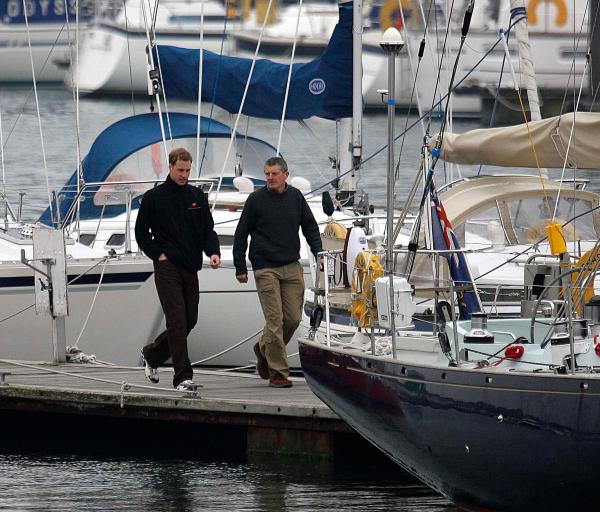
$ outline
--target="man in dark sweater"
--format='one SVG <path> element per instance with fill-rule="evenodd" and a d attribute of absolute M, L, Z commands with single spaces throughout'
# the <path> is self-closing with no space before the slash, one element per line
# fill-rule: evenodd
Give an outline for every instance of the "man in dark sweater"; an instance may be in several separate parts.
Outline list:
<path fill-rule="evenodd" d="M 249 258 L 253 268 L 258 295 L 266 322 L 260 342 L 254 345 L 254 351 L 257 357 L 257 369 L 262 379 L 268 379 L 271 387 L 291 387 L 293 383 L 289 379 L 289 369 L 285 347 L 300 323 L 304 294 L 303 268 L 299 262 L 300 254 L 299 228 L 301 228 L 315 258 L 322 249 L 320 234 L 317 224 L 307 203 L 300 191 L 285 182 L 289 175 L 286 161 L 280 157 L 272 157 L 266 161 L 264 168 L 267 186 L 252 193 L 247 199 L 235 233 L 233 251 L 237 280 L 241 283 L 247 283 L 246 250 L 251 236 Z"/>
<path fill-rule="evenodd" d="M 191 154 L 182 147 L 171 151 L 169 155 L 169 174 L 164 183 L 146 192 L 142 199 L 136 222 L 135 233 L 138 246 L 154 263 L 154 274 L 157 291 L 166 320 L 166 330 L 159 335 L 155 341 L 142 349 L 146 376 L 152 383 L 159 383 L 157 367 L 171 357 L 174 369 L 173 386 L 181 390 L 193 390 L 198 386 L 193 383 L 193 370 L 189 359 L 187 347 L 187 336 L 197 322 L 199 297 L 198 271 L 202 268 L 203 251 L 210 259 L 210 265 L 214 270 L 220 266 L 220 247 L 206 193 L 188 184 L 192 160 Z"/>

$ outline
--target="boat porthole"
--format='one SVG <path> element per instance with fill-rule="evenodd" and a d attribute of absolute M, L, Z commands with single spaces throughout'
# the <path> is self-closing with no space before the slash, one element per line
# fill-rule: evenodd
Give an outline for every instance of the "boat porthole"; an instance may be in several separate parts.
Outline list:
<path fill-rule="evenodd" d="M 588 389 L 589 385 L 586 383 L 581 383 L 581 388 L 585 390 Z"/>
<path fill-rule="evenodd" d="M 406 367 L 403 367 L 401 370 L 401 374 L 403 375 L 407 375 L 407 371 Z"/>
<path fill-rule="evenodd" d="M 445 372 L 441 374 L 441 379 L 444 380 L 446 379 L 446 374 Z"/>
<path fill-rule="evenodd" d="M 493 380 L 492 377 L 486 377 L 485 382 L 489 384 L 492 383 Z"/>
<path fill-rule="evenodd" d="M 372 368 L 372 364 L 371 362 L 367 362 L 367 368 L 370 369 Z"/>

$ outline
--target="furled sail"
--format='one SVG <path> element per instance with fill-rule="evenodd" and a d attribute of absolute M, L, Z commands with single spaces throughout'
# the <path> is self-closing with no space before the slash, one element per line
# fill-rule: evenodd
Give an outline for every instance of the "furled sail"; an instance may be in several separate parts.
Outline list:
<path fill-rule="evenodd" d="M 471 130 L 462 134 L 446 133 L 443 140 L 441 158 L 449 162 L 461 164 L 482 164 L 487 165 L 534 168 L 538 165 L 543 168 L 562 168 L 566 160 L 567 166 L 573 168 L 600 169 L 600 152 L 597 148 L 600 137 L 600 113 L 580 112 L 567 114 L 529 123 L 531 136 L 538 159 L 537 164 L 526 124 L 507 127 Z"/>
<path fill-rule="evenodd" d="M 289 94 L 285 117 L 292 120 L 305 119 L 315 116 L 331 120 L 352 116 L 352 2 L 339 4 L 339 21 L 322 56 L 310 62 L 293 65 Z M 231 113 L 238 113 L 252 63 L 251 59 L 223 56 L 204 50 L 203 63 L 202 100 L 216 104 Z M 263 59 L 256 61 L 242 113 L 249 116 L 272 119 L 281 119 L 289 70 L 289 65 L 276 63 Z M 159 62 L 166 98 L 180 97 L 198 99 L 199 50 L 158 45 L 155 49 L 155 62 Z"/>

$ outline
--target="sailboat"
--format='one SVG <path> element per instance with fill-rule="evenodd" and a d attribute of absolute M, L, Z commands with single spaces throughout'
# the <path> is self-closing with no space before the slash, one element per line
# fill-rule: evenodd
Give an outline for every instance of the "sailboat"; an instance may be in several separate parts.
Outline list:
<path fill-rule="evenodd" d="M 61 2 L 55 3 L 37 0 L 25 3 L 11 0 L 0 0 L 0 59 L 2 63 L 2 72 L 0 76 L 0 83 L 31 83 L 33 69 L 38 83 L 61 83 L 69 68 L 76 37 L 75 31 L 76 5 L 79 9 L 79 18 L 81 34 L 85 32 L 88 23 L 101 7 L 97 0 L 83 0 L 77 3 L 72 2 L 68 4 Z M 106 5 L 104 7 L 107 18 L 110 12 Z"/>
<path fill-rule="evenodd" d="M 329 305 L 331 280 L 328 265 L 317 308 L 311 318 L 311 333 L 298 341 L 302 366 L 308 385 L 335 413 L 394 461 L 465 510 L 545 510 L 584 509 L 594 502 L 600 443 L 600 349 L 596 341 L 600 328 L 599 299 L 594 296 L 593 277 L 597 270 L 597 245 L 574 265 L 569 262 L 566 237 L 572 219 L 559 222 L 550 209 L 547 233 L 551 256 L 561 261 L 561 272 L 548 282 L 540 281 L 530 317 L 489 319 L 483 308 L 466 260 L 433 179 L 434 160 L 453 154 L 452 141 L 440 139 L 431 147 L 423 145 L 422 213 L 426 227 L 413 230 L 413 244 L 407 248 L 394 247 L 393 215 L 387 218 L 388 242 L 383 250 L 359 252 L 352 275 L 355 328 L 350 332 L 333 331 Z M 459 160 L 472 150 L 495 154 L 489 162 L 509 157 L 513 166 L 531 166 L 531 139 L 540 150 L 534 165 L 562 167 L 572 161 L 577 167 L 598 166 L 597 151 L 588 143 L 597 138 L 598 113 L 582 116 L 589 130 L 571 130 L 579 113 L 492 132 L 498 139 L 486 139 L 491 145 L 481 145 L 488 132 L 469 134 L 463 139 L 468 149 Z M 439 316 L 428 333 L 414 331 L 413 314 L 416 308 L 412 279 L 418 253 L 429 260 L 430 296 L 447 295 L 449 303 L 435 309 Z M 541 316 L 539 306 L 558 288 L 557 308 Z M 388 150 L 388 184 L 393 184 L 393 151 Z M 326 259 L 338 258 L 339 250 L 324 251 Z M 421 232 L 428 245 L 424 250 L 415 236 Z M 566 143 L 563 147 L 560 131 L 566 127 Z M 325 329 L 318 328 L 324 310 Z M 388 210 L 393 197 L 388 190 Z M 519 152 L 515 144 L 530 150 Z M 393 97 L 388 104 L 393 114 Z"/>

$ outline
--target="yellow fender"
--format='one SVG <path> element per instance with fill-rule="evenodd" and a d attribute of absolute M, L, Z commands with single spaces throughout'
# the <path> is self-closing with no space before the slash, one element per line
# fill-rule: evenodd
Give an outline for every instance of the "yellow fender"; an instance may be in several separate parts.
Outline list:
<path fill-rule="evenodd" d="M 359 327 L 371 327 L 373 319 L 377 319 L 375 287 L 375 281 L 384 275 L 384 269 L 377 255 L 371 252 L 363 251 L 358 254 L 355 260 L 355 264 L 351 286 L 353 299 L 349 309 L 352 315 L 357 319 Z M 371 309 L 370 293 L 373 292 L 373 300 Z"/>
<path fill-rule="evenodd" d="M 400 15 L 399 4 L 399 0 L 388 0 L 380 7 L 379 16 L 379 22 L 381 31 L 383 32 L 389 28 L 394 27 L 400 29 L 402 28 L 402 19 Z M 402 0 L 401 4 L 404 10 L 410 8 L 410 0 Z M 396 12 L 396 21 L 394 21 L 394 15 Z"/>
<path fill-rule="evenodd" d="M 589 276 L 596 273 L 597 269 L 600 268 L 600 248 L 596 247 L 583 255 L 578 261 L 576 265 L 582 271 L 571 273 L 571 282 L 573 286 L 573 302 L 576 306 L 580 316 L 582 315 L 581 306 L 581 297 L 583 293 L 583 304 L 585 304 L 595 295 L 594 288 L 594 279 L 589 279 Z M 583 289 L 575 287 L 576 281 L 587 283 Z"/>
<path fill-rule="evenodd" d="M 527 8 L 528 17 L 528 21 L 531 25 L 535 25 L 538 21 L 536 12 L 540 3 L 554 3 L 556 7 L 557 11 L 554 23 L 557 26 L 564 26 L 567 22 L 567 8 L 566 4 L 564 0 L 530 0 L 529 4 Z"/>

